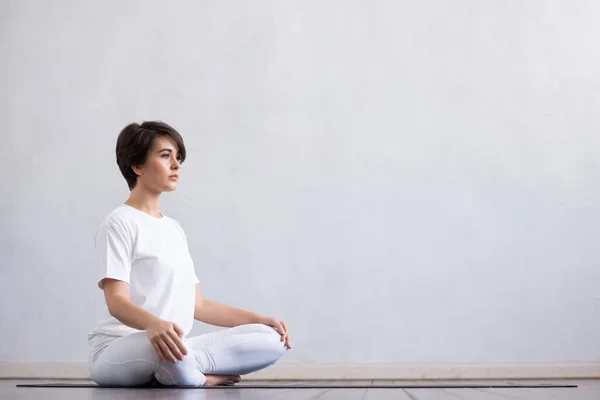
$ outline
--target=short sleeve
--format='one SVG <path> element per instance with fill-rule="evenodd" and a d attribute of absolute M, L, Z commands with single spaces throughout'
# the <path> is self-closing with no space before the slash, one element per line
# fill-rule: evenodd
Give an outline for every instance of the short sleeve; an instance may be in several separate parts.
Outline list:
<path fill-rule="evenodd" d="M 172 221 L 174 225 L 180 234 L 186 246 L 187 249 L 188 247 L 187 237 L 185 233 L 185 232 L 181 226 L 176 220 L 172 219 Z"/>
<path fill-rule="evenodd" d="M 195 271 L 195 269 L 193 269 L 192 274 L 193 272 L 192 277 L 192 284 L 195 285 L 199 283 L 199 280 Z"/>
<path fill-rule="evenodd" d="M 194 285 L 200 282 L 195 271 L 195 267 L 191 255 L 189 251 L 189 246 L 187 241 L 187 237 L 184 230 L 183 229 L 179 223 L 175 220 L 173 220 L 174 224 L 181 235 L 184 243 L 185 243 L 185 247 L 188 254 L 187 255 L 189 258 L 191 265 L 191 274 L 192 274 L 191 278 Z"/>
<path fill-rule="evenodd" d="M 123 228 L 119 227 L 115 222 L 109 222 L 100 227 L 96 236 L 96 252 L 101 274 L 98 283 L 98 288 L 103 289 L 103 278 L 110 278 L 130 283 L 130 276 L 132 261 L 132 247 L 131 240 Z"/>

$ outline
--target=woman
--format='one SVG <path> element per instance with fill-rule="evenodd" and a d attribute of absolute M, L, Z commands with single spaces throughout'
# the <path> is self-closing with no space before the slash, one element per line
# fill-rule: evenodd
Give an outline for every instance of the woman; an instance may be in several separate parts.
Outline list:
<path fill-rule="evenodd" d="M 235 384 L 242 375 L 259 370 L 273 364 L 291 347 L 288 329 L 283 321 L 227 306 L 203 298 L 190 254 L 185 233 L 175 220 L 158 211 L 161 193 L 175 190 L 179 179 L 181 165 L 186 157 L 186 150 L 180 134 L 167 124 L 160 122 L 131 123 L 120 132 L 116 147 L 117 163 L 130 189 L 129 199 L 110 213 L 103 221 L 96 235 L 96 247 L 100 268 L 97 285 L 103 292 L 111 318 L 98 324 L 88 335 L 90 347 L 89 368 L 92 379 L 100 385 L 134 386 L 157 382 L 164 385 L 201 386 Z M 194 337 L 187 337 L 195 320 L 230 329 Z"/>

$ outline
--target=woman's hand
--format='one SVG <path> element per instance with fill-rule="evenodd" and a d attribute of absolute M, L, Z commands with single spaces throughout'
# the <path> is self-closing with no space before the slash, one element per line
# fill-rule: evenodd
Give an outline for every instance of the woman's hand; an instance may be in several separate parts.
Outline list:
<path fill-rule="evenodd" d="M 173 362 L 177 362 L 177 360 L 183 360 L 185 354 L 187 356 L 187 350 L 181 338 L 183 337 L 183 331 L 177 324 L 164 320 L 158 319 L 146 328 L 146 333 L 154 349 L 162 361 L 168 360 Z"/>
<path fill-rule="evenodd" d="M 284 342 L 287 349 L 291 349 L 289 330 L 288 329 L 286 323 L 275 318 L 265 317 L 261 322 L 262 324 L 273 327 L 277 332 L 281 334 L 281 341 Z"/>

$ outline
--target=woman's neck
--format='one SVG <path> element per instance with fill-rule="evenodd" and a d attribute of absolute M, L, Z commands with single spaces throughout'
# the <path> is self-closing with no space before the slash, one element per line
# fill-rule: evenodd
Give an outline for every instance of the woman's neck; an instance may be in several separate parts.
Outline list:
<path fill-rule="evenodd" d="M 149 214 L 149 215 L 160 218 L 163 215 L 159 212 L 160 198 L 160 193 L 151 193 L 145 190 L 141 186 L 137 186 L 131 191 L 130 198 L 124 203 L 139 210 Z"/>

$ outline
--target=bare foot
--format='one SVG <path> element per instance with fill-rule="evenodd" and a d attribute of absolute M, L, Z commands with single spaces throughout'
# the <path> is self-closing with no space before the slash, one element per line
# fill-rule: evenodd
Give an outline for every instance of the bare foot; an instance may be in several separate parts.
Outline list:
<path fill-rule="evenodd" d="M 241 377 L 238 375 L 206 375 L 206 381 L 205 386 L 212 386 L 229 385 L 233 385 L 241 380 Z"/>

